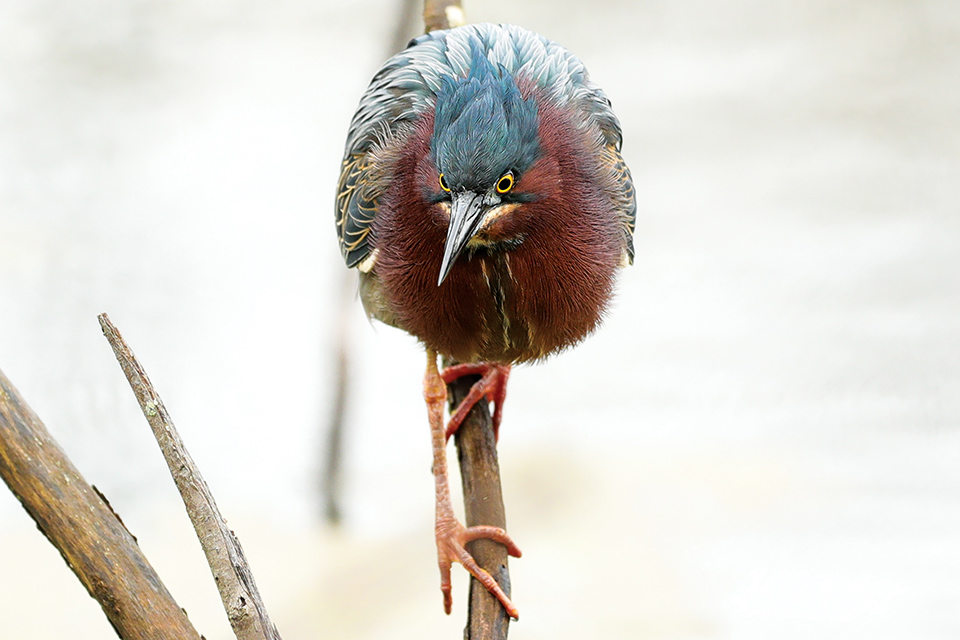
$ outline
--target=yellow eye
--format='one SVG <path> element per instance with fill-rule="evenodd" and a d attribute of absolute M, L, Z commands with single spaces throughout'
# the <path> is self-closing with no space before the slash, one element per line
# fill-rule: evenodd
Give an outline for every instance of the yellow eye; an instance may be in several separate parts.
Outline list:
<path fill-rule="evenodd" d="M 447 184 L 443 173 L 440 173 L 439 178 L 439 184 L 442 190 L 446 192 L 450 192 L 451 190 Z"/>
<path fill-rule="evenodd" d="M 514 184 L 514 177 L 511 171 L 502 176 L 496 184 L 496 192 L 503 194 L 509 192 L 513 188 Z"/>

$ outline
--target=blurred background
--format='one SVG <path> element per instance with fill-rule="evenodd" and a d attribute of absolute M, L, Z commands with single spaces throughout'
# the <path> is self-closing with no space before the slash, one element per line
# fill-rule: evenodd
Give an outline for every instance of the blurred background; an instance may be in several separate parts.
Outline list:
<path fill-rule="evenodd" d="M 564 44 L 580 56 L 612 100 L 624 127 L 624 154 L 638 184 L 637 262 L 621 276 L 618 298 L 602 330 L 575 351 L 513 373 L 499 448 L 509 529 L 525 556 L 511 564 L 515 600 L 523 616 L 510 632 L 516 640 L 586 638 L 624 639 L 805 638 L 935 639 L 960 637 L 960 7 L 954 0 L 613 0 L 598 2 L 488 0 L 465 5 L 470 21 L 516 22 Z M 454 615 L 442 614 L 432 532 L 433 498 L 428 427 L 419 389 L 425 356 L 412 338 L 351 312 L 352 395 L 347 411 L 342 525 L 331 529 L 322 519 L 319 481 L 334 382 L 335 328 L 343 269 L 333 229 L 333 197 L 347 124 L 367 81 L 385 58 L 401 8 L 396 1 L 6 0 L 0 7 L 0 365 L 85 475 L 108 496 L 199 631 L 211 640 L 232 638 L 197 542 L 153 439 L 95 319 L 107 311 L 143 362 L 249 557 L 272 616 L 285 638 L 459 638 L 466 614 L 466 573 L 455 569 Z M 0 491 L 0 607 L 5 639 L 114 638 L 104 616 L 8 491 Z"/>

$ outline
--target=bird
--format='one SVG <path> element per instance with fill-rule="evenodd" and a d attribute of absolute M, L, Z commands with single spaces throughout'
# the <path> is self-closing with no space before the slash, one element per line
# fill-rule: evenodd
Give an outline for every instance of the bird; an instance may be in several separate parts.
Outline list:
<path fill-rule="evenodd" d="M 473 405 L 485 399 L 493 403 L 493 428 L 498 435 L 509 374 L 513 365 L 540 361 L 579 343 L 597 328 L 608 308 L 620 268 L 634 262 L 633 236 L 637 209 L 634 181 L 621 153 L 622 128 L 607 96 L 591 79 L 582 61 L 561 45 L 516 25 L 483 23 L 433 31 L 415 39 L 383 64 L 364 92 L 349 127 L 336 195 L 336 228 L 345 265 L 359 272 L 358 294 L 369 317 L 414 335 L 426 349 L 427 365 L 423 386 L 431 429 L 437 506 L 435 528 L 445 612 L 451 613 L 450 565 L 458 561 L 497 598 L 511 617 L 518 618 L 518 608 L 464 548 L 469 541 L 484 537 L 504 544 L 512 557 L 521 552 L 503 529 L 489 526 L 465 527 L 454 517 L 446 471 L 446 443 Z M 482 376 L 444 426 L 445 384 L 466 375 Z M 438 354 L 452 364 L 441 371 L 437 364 Z"/>

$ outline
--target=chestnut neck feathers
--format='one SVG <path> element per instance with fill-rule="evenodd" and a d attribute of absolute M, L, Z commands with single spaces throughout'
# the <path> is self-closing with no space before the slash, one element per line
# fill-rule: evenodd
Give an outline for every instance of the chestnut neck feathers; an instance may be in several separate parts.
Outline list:
<path fill-rule="evenodd" d="M 517 191 L 539 190 L 543 196 L 523 204 L 504 220 L 508 235 L 523 238 L 518 244 L 477 250 L 461 256 L 445 282 L 437 287 L 435 275 L 443 254 L 448 215 L 443 205 L 425 201 L 415 183 L 437 179 L 428 156 L 432 122 L 425 118 L 401 146 L 394 166 L 395 178 L 384 196 L 373 227 L 380 253 L 374 271 L 361 275 L 361 294 L 369 313 L 418 337 L 427 346 L 463 362 L 480 361 L 515 363 L 540 359 L 578 343 L 596 328 L 610 299 L 622 248 L 614 207 L 595 180 L 600 164 L 589 159 L 596 141 L 558 113 L 544 112 L 538 129 L 542 134 L 542 153 L 517 183 Z"/>

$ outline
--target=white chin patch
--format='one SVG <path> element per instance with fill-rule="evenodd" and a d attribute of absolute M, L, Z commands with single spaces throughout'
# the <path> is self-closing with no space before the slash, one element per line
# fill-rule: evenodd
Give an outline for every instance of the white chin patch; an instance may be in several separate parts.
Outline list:
<path fill-rule="evenodd" d="M 491 208 L 485 215 L 480 228 L 481 231 L 486 230 L 498 220 L 511 214 L 519 205 L 515 203 L 507 203 Z"/>
<path fill-rule="evenodd" d="M 519 205 L 516 203 L 508 203 L 491 208 L 485 215 L 476 233 L 470 240 L 467 246 L 474 247 L 488 246 L 502 243 L 506 241 L 505 238 L 490 234 L 490 228 L 500 219 L 511 214 Z"/>

